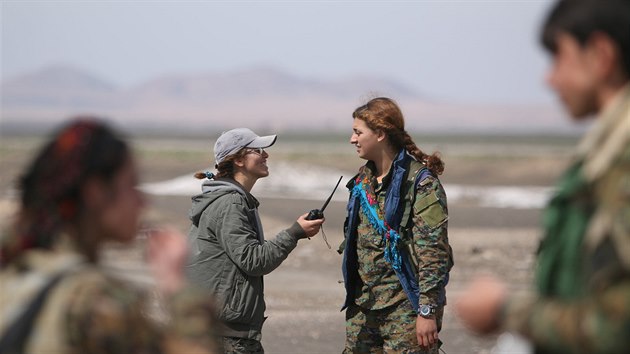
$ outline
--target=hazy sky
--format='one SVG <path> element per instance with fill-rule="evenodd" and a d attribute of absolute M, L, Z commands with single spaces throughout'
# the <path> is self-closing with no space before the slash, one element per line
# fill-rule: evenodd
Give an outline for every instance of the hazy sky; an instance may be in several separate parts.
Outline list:
<path fill-rule="evenodd" d="M 53 64 L 70 64 L 86 70 L 120 87 L 126 87 L 166 74 L 232 71 L 259 65 L 272 66 L 297 76 L 312 79 L 335 79 L 358 75 L 369 75 L 396 80 L 423 94 L 440 99 L 469 102 L 524 103 L 549 102 L 554 98 L 543 82 L 548 59 L 538 44 L 538 27 L 550 5 L 551 0 L 453 1 L 115 1 L 14 1 L 0 0 L 1 14 L 2 78 L 11 77 Z"/>

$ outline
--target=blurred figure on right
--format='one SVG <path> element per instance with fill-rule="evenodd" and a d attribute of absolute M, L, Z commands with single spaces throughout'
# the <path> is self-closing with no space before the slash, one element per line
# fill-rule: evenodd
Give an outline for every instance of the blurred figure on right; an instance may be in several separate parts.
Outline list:
<path fill-rule="evenodd" d="M 535 273 L 536 289 L 531 295 L 521 296 L 510 295 L 500 281 L 490 277 L 474 280 L 458 301 L 457 308 L 460 318 L 473 331 L 483 334 L 501 329 L 518 333 L 530 340 L 536 353 L 630 353 L 630 12 L 630 0 L 561 0 L 556 3 L 545 22 L 542 33 L 542 43 L 553 55 L 553 64 L 547 79 L 571 115 L 578 121 L 594 115 L 596 121 L 577 149 L 576 158 L 559 181 L 557 191 L 544 213 L 545 234 L 539 250 Z"/>

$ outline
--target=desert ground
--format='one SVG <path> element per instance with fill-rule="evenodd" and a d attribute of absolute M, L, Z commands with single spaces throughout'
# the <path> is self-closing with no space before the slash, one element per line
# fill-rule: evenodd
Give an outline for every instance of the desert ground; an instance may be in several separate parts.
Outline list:
<path fill-rule="evenodd" d="M 263 329 L 263 345 L 268 353 L 341 353 L 344 342 L 344 314 L 340 309 L 344 295 L 341 272 L 341 257 L 335 250 L 341 241 L 345 203 L 336 199 L 327 209 L 324 229 L 333 249 L 329 250 L 319 235 L 309 240 L 300 241 L 297 248 L 279 268 L 265 278 L 265 292 L 268 318 Z M 467 331 L 455 316 L 453 306 L 467 282 L 478 273 L 493 273 L 505 280 L 514 292 L 526 291 L 530 286 L 535 253 L 540 237 L 541 208 L 519 208 L 485 205 L 463 198 L 449 204 L 449 238 L 456 260 L 447 290 L 449 304 L 446 308 L 444 325 L 440 335 L 445 353 L 490 353 L 497 337 L 479 338 Z M 447 167 L 441 179 L 449 193 L 448 185 L 487 186 L 551 186 L 568 162 L 576 139 L 571 137 L 415 137 L 416 142 L 424 151 L 440 150 Z M 212 141 L 203 139 L 132 138 L 143 183 L 163 181 L 204 169 L 210 164 Z M 281 140 L 270 150 L 270 160 L 309 164 L 339 170 L 349 178 L 362 163 L 345 137 L 303 137 Z M 6 227 L 15 208 L 14 182 L 42 140 L 29 137 L 2 137 L 0 144 L 0 223 Z M 279 231 L 289 226 L 300 214 L 321 206 L 321 201 L 274 196 L 260 198 L 260 209 L 266 238 L 272 238 Z M 172 225 L 186 234 L 189 226 L 187 216 L 191 196 L 172 196 L 149 196 L 150 205 L 146 218 L 152 222 Z"/>

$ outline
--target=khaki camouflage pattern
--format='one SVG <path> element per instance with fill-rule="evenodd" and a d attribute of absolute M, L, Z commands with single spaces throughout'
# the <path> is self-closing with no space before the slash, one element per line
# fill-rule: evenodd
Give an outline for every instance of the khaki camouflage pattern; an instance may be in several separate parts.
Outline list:
<path fill-rule="evenodd" d="M 232 354 L 263 354 L 264 350 L 261 342 L 255 339 L 248 338 L 230 337 L 222 337 L 224 352 Z"/>
<path fill-rule="evenodd" d="M 544 297 L 536 294 L 511 298 L 505 306 L 502 322 L 506 329 L 520 332 L 532 341 L 538 353 L 630 353 L 630 85 L 600 117 L 579 146 L 577 161 L 582 162 L 580 173 L 588 185 L 590 200 L 585 202 L 593 205 L 594 209 L 583 236 L 580 258 L 582 266 L 573 271 L 578 272 L 580 295 L 570 301 L 555 297 Z"/>
<path fill-rule="evenodd" d="M 452 251 L 448 239 L 448 211 L 445 192 L 439 180 L 431 176 L 421 181 L 417 191 L 413 207 L 413 224 L 412 229 L 413 241 L 409 243 L 411 252 L 415 253 L 414 259 L 418 261 L 419 305 L 445 305 L 446 303 L 440 303 L 440 296 L 444 297 L 443 291 L 448 274 L 454 263 Z"/>
<path fill-rule="evenodd" d="M 364 213 L 358 212 L 357 242 L 358 271 L 361 282 L 357 285 L 355 305 L 350 305 L 346 311 L 346 342 L 344 353 L 382 353 L 383 351 L 395 353 L 421 353 L 432 354 L 438 352 L 438 346 L 428 349 L 419 347 L 415 331 L 417 313 L 412 307 L 391 265 L 384 258 L 384 238 L 372 227 Z M 406 192 L 414 185 L 408 180 L 400 196 L 412 196 L 415 200 L 406 202 L 411 214 L 409 232 L 400 232 L 403 239 L 400 250 L 404 254 L 414 253 L 412 259 L 418 268 L 420 303 L 436 306 L 436 318 L 438 329 L 441 329 L 444 303 L 440 301 L 446 277 L 453 263 L 451 249 L 448 242 L 447 231 L 448 212 L 445 192 L 437 178 L 427 177 L 419 184 L 415 194 Z M 381 214 L 385 203 L 387 186 L 391 177 L 387 175 L 383 180 L 383 184 L 379 185 L 366 164 L 365 172 L 373 185 Z"/>
<path fill-rule="evenodd" d="M 361 281 L 358 286 L 355 304 L 363 308 L 375 310 L 382 309 L 397 304 L 406 299 L 406 295 L 392 266 L 385 260 L 384 253 L 385 242 L 382 235 L 377 230 L 373 228 L 368 219 L 362 212 L 358 213 L 359 221 L 357 227 L 357 247 L 358 271 Z M 379 206 L 384 206 L 387 186 L 382 185 L 378 185 L 375 178 L 371 178 Z M 379 208 L 379 216 L 383 219 L 382 208 Z"/>
<path fill-rule="evenodd" d="M 418 185 L 413 206 L 411 233 L 409 235 L 401 234 L 404 242 L 402 252 L 413 252 L 416 256 L 411 258 L 417 262 L 420 304 L 440 305 L 440 293 L 443 289 L 443 283 L 453 264 L 452 251 L 449 245 L 447 233 L 448 219 L 448 212 L 445 192 L 439 180 L 431 176 L 421 181 Z M 367 309 L 382 309 L 396 304 L 407 298 L 392 267 L 384 258 L 384 241 L 382 236 L 372 227 L 364 214 L 360 212 L 357 230 L 357 244 L 358 270 L 362 283 L 357 291 L 356 304 Z M 390 176 L 386 176 L 383 185 L 374 189 L 378 200 L 380 213 L 385 202 L 387 185 Z M 378 186 L 376 180 L 366 165 L 366 172 L 371 179 L 374 186 Z M 413 188 L 409 183 L 402 188 Z"/>
<path fill-rule="evenodd" d="M 191 288 L 185 288 L 164 303 L 170 317 L 166 322 L 160 323 L 150 317 L 151 308 L 148 293 L 112 277 L 95 265 L 86 263 L 80 255 L 70 250 L 43 251 L 35 250 L 26 253 L 18 267 L 12 266 L 2 270 L 0 277 L 2 292 L 0 299 L 0 337 L 27 306 L 33 297 L 53 275 L 63 271 L 68 273 L 48 294 L 45 303 L 36 319 L 25 349 L 31 353 L 220 353 L 221 349 L 214 331 L 219 325 L 214 316 L 214 311 L 206 296 Z"/>
<path fill-rule="evenodd" d="M 421 348 L 418 344 L 416 334 L 416 316 L 409 301 L 407 300 L 398 305 L 379 310 L 367 310 L 355 305 L 350 305 L 346 311 L 346 341 L 343 354 L 378 353 L 434 354 L 438 354 L 438 345 L 428 348 Z M 442 327 L 443 307 L 436 314 L 438 330 Z"/>

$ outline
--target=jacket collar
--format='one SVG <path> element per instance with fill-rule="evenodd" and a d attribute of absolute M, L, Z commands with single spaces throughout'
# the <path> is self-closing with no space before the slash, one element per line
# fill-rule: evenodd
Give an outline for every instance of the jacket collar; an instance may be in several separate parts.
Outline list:
<path fill-rule="evenodd" d="M 213 180 L 209 180 L 203 183 L 203 191 L 206 192 L 210 187 L 219 185 L 228 186 L 233 188 L 239 191 L 239 193 L 246 197 L 248 204 L 250 208 L 258 208 L 260 204 L 258 200 L 242 186 L 239 182 L 234 179 L 230 178 L 217 178 Z"/>
<path fill-rule="evenodd" d="M 387 190 L 384 208 L 385 212 L 385 219 L 393 228 L 397 228 L 400 222 L 402 215 L 401 208 L 399 208 L 405 176 L 410 162 L 414 157 L 407 153 L 406 149 L 401 149 L 392 163 L 390 171 L 384 180 L 389 185 L 386 185 Z M 368 161 L 360 170 L 358 175 L 349 182 L 347 186 L 350 190 L 354 187 L 358 178 L 362 178 L 363 173 L 369 177 L 373 176 L 374 164 L 372 161 Z"/>
<path fill-rule="evenodd" d="M 630 142 L 630 84 L 629 82 L 605 108 L 598 117 L 593 127 L 582 140 L 578 146 L 577 153 L 577 158 L 584 161 L 582 172 L 587 181 L 593 181 L 600 177 L 610 166 L 624 149 Z"/>

